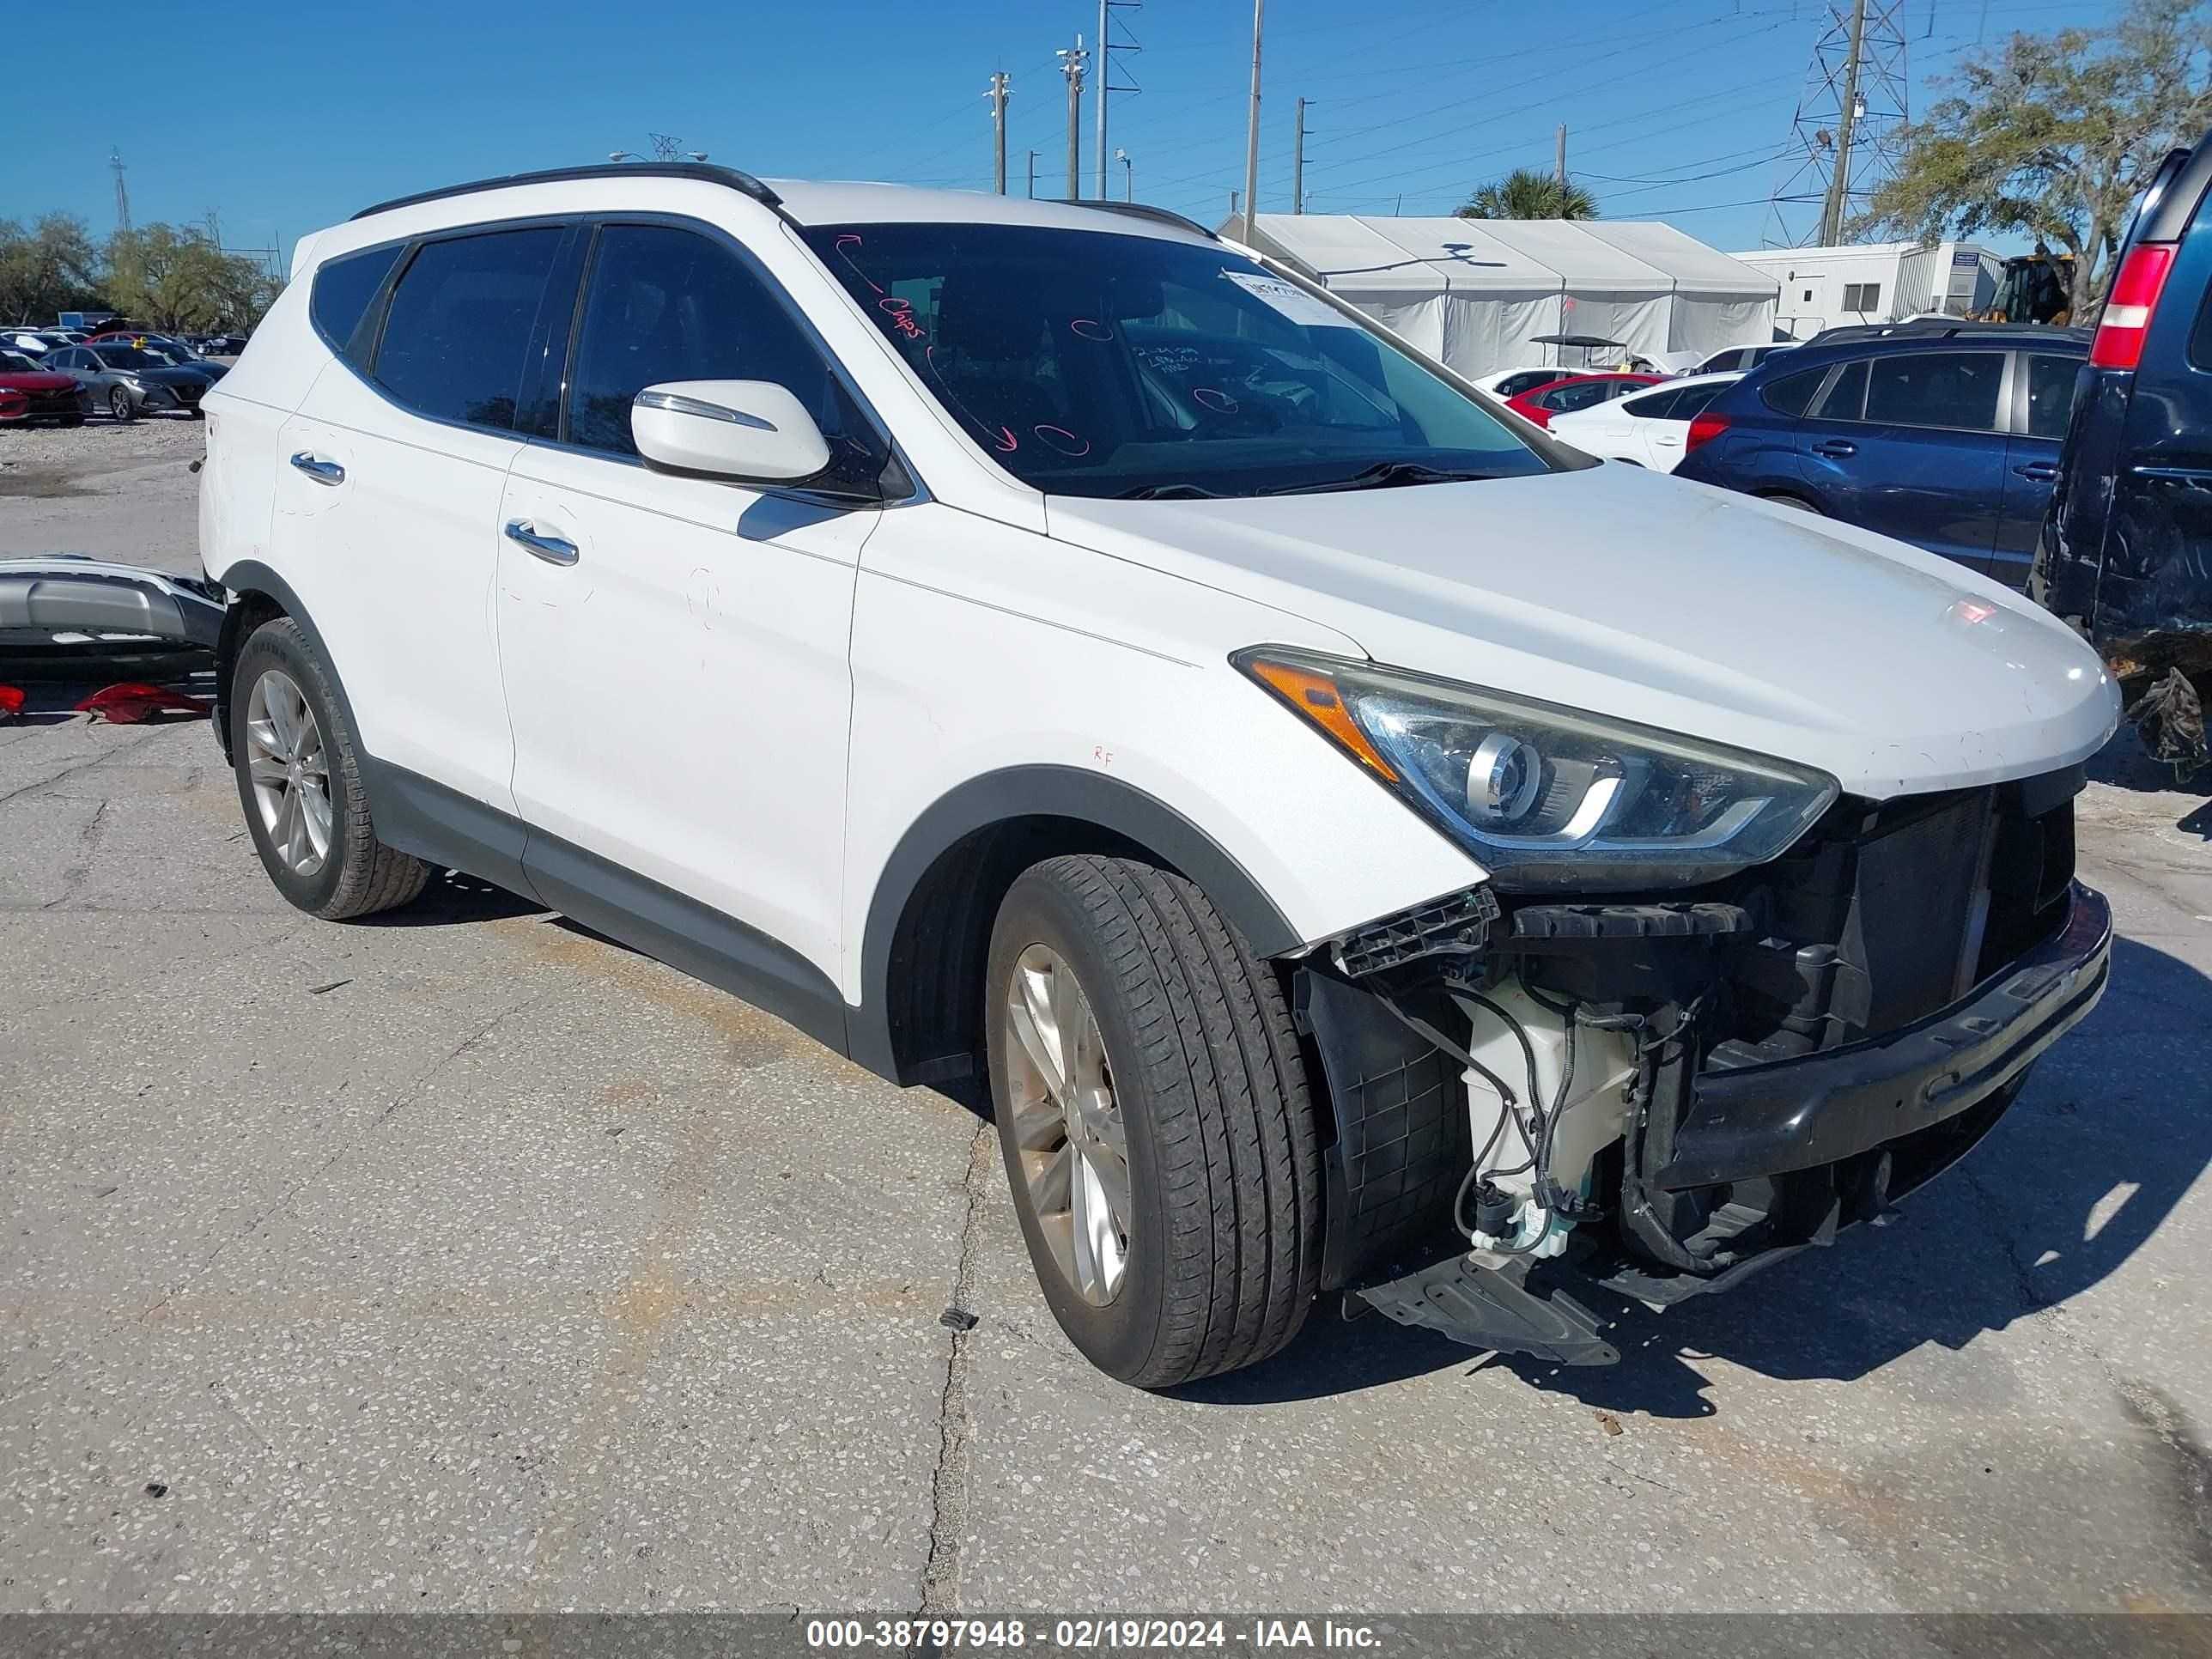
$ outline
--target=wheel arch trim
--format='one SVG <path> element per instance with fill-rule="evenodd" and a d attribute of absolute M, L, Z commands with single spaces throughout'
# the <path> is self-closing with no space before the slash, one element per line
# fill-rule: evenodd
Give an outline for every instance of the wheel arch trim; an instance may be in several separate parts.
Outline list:
<path fill-rule="evenodd" d="M 943 794 L 910 823 L 876 878 L 860 938 L 860 1006 L 853 1011 L 850 1050 L 853 1059 L 889 1077 L 900 1072 L 890 1014 L 891 958 L 901 925 L 922 883 L 943 856 L 969 837 L 998 824 L 1041 817 L 1083 823 L 1145 850 L 1197 884 L 1262 959 L 1290 952 L 1306 942 L 1251 873 L 1214 836 L 1166 803 L 1136 786 L 1068 765 L 1030 764 L 1009 767 L 970 779 Z"/>

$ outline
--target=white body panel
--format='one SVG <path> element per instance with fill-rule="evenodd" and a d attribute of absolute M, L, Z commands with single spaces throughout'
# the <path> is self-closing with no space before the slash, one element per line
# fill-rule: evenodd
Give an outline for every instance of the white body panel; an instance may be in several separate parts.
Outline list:
<path fill-rule="evenodd" d="M 795 949 L 834 979 L 838 967 L 841 853 L 850 682 L 846 659 L 856 561 L 883 514 L 824 509 L 714 481 L 666 475 L 612 457 L 532 444 L 514 466 L 500 515 L 575 546 L 574 565 L 550 564 L 502 535 L 498 558 L 498 647 L 514 743 L 514 799 L 524 820 L 696 899 Z"/>
<path fill-rule="evenodd" d="M 1376 659 L 1733 744 L 1826 770 L 1848 791 L 1876 798 L 2028 775 L 2081 760 L 2111 732 L 2117 700 L 2094 654 L 2063 627 L 1995 584 L 1898 544 L 1727 494 L 1609 466 L 1515 480 L 1267 499 L 1139 501 L 1046 497 L 1001 470 L 965 434 L 789 226 L 754 199 L 703 180 L 623 174 L 495 189 L 387 210 L 305 239 L 296 279 L 216 391 L 202 512 L 208 569 L 219 578 L 247 558 L 269 563 L 313 616 L 352 700 L 364 748 L 695 898 L 791 946 L 860 1002 L 864 933 L 893 849 L 931 805 L 969 781 L 1022 767 L 1081 768 L 1141 790 L 1218 843 L 1307 943 L 1484 879 L 1483 868 L 1236 671 L 1230 653 L 1264 641 Z M 866 512 L 830 507 L 410 415 L 367 385 L 307 327 L 305 298 L 316 262 L 406 235 L 501 218 L 601 211 L 686 215 L 739 238 L 810 319 L 922 485 L 915 501 Z M 1188 240 L 1197 233 L 1064 204 L 866 185 L 788 186 L 787 205 L 803 222 L 1005 220 Z M 574 565 L 545 563 L 502 534 L 510 518 L 576 545 Z M 289 465 L 294 450 L 346 469 L 335 489 Z"/>
<path fill-rule="evenodd" d="M 313 615 L 339 666 L 368 751 L 512 813 L 513 750 L 492 620 L 500 501 L 507 470 L 523 446 L 510 435 L 427 419 L 398 408 L 344 368 L 331 365 L 280 433 L 275 456 L 275 507 L 270 541 L 270 562 Z M 290 462 L 295 453 L 343 468 L 343 482 L 325 485 Z"/>

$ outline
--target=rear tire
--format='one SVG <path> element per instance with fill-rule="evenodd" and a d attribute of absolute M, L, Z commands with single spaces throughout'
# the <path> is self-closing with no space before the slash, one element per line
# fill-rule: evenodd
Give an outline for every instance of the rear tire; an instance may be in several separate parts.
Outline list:
<path fill-rule="evenodd" d="M 1297 1333 L 1318 1289 L 1322 1232 L 1321 1158 L 1304 1062 L 1279 981 L 1199 890 L 1182 877 L 1133 860 L 1080 854 L 1054 859 L 1027 870 L 1009 890 L 994 926 L 988 960 L 986 1015 L 993 1104 L 1019 1222 L 1048 1305 L 1070 1340 L 1102 1370 L 1139 1387 L 1161 1389 L 1253 1364 L 1280 1350 Z M 1099 1045 L 1087 1069 L 1105 1097 L 1099 1109 L 1119 1135 L 1126 1174 L 1118 1281 L 1108 1286 L 1071 1268 L 1067 1242 L 1084 1212 L 1056 1206 L 1074 1180 L 1055 1184 L 1054 1143 L 1073 1152 L 1082 1113 L 1064 1106 L 1079 1087 L 1052 1091 L 1018 1031 L 1019 972 L 1071 973 Z"/>
<path fill-rule="evenodd" d="M 1759 498 L 1772 504 L 1807 513 L 1817 516 L 1822 516 L 1819 508 L 1803 498 L 1786 493 L 1774 493 L 1763 495 Z"/>
<path fill-rule="evenodd" d="M 228 701 L 234 769 L 251 838 L 274 885 L 294 907 L 327 921 L 353 918 L 404 904 L 420 895 L 431 872 L 420 860 L 380 843 L 375 835 L 354 734 L 336 691 L 336 676 L 296 622 L 281 617 L 258 628 L 238 654 Z"/>

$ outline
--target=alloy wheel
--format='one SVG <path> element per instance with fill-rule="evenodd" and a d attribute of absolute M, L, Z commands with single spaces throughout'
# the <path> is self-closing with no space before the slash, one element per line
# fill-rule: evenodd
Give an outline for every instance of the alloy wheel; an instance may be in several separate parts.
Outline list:
<path fill-rule="evenodd" d="M 1036 1221 L 1065 1278 L 1090 1304 L 1102 1307 L 1114 1300 L 1126 1278 L 1130 1240 L 1130 1184 L 1127 1137 L 1098 1023 L 1085 990 L 1066 962 L 1047 945 L 1033 943 L 1018 958 L 1003 1001 L 1012 1137 Z"/>
<path fill-rule="evenodd" d="M 246 757 L 253 795 L 264 831 L 276 854 L 295 874 L 310 877 L 321 870 L 331 852 L 333 817 L 326 751 L 317 720 L 297 683 L 282 670 L 271 668 L 263 672 L 250 692 L 246 715 Z"/>

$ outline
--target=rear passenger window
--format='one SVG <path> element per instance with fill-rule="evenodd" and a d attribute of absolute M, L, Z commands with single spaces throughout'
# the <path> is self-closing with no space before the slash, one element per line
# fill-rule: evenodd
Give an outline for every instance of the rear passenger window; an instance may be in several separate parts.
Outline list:
<path fill-rule="evenodd" d="M 403 246 L 396 245 L 337 258 L 319 266 L 313 276 L 310 303 L 311 319 L 315 328 L 333 349 L 343 355 L 367 307 L 403 251 Z"/>
<path fill-rule="evenodd" d="M 1675 394 L 1674 401 L 1668 412 L 1668 417 L 1678 421 L 1688 421 L 1703 410 L 1724 387 L 1722 384 L 1684 388 Z"/>
<path fill-rule="evenodd" d="M 1870 368 L 1865 405 L 1865 418 L 1869 422 L 1984 431 L 1995 430 L 2003 356 L 1994 352 L 1932 352 L 1903 354 L 1875 359 Z"/>
<path fill-rule="evenodd" d="M 1814 416 L 1819 419 L 1856 422 L 1863 418 L 1869 375 L 1869 363 L 1863 360 L 1847 364 L 1820 399 Z"/>
<path fill-rule="evenodd" d="M 695 232 L 664 226 L 611 226 L 601 233 L 594 255 L 571 377 L 567 441 L 627 457 L 637 454 L 631 430 L 631 404 L 638 392 L 655 383 L 707 380 L 760 380 L 785 386 L 807 408 L 830 443 L 833 465 L 820 483 L 866 488 L 884 465 L 879 446 L 817 348 L 769 289 L 731 250 Z"/>
<path fill-rule="evenodd" d="M 402 274 L 392 300 L 374 367 L 374 379 L 401 403 L 427 416 L 502 430 L 512 429 L 527 346 L 544 289 L 564 231 L 556 226 L 453 238 L 424 245 Z"/>
<path fill-rule="evenodd" d="M 2076 357 L 2036 355 L 2027 357 L 2028 387 L 2027 435 L 2033 437 L 2061 441 L 2066 434 L 2077 375 L 2083 361 Z"/>
<path fill-rule="evenodd" d="M 1779 377 L 1760 388 L 1760 397 L 1768 407 L 1784 415 L 1802 416 L 1826 375 L 1825 368 L 1805 370 Z"/>

